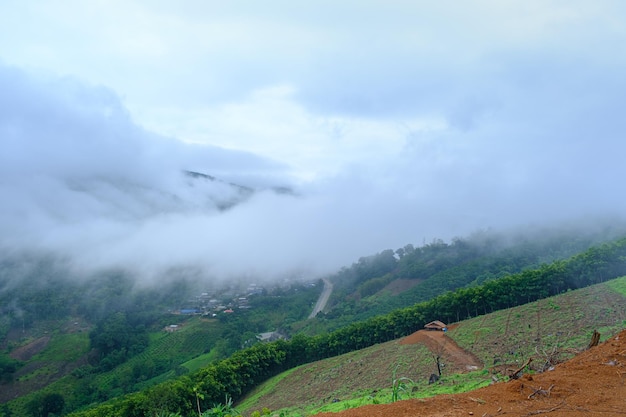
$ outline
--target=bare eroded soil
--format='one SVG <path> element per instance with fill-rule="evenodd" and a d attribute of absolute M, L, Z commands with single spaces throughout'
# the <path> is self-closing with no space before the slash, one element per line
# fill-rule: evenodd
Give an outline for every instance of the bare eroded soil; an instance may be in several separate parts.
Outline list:
<path fill-rule="evenodd" d="M 26 361 L 30 360 L 33 356 L 42 351 L 48 344 L 50 340 L 50 336 L 45 336 L 37 339 L 23 346 L 16 349 L 9 354 L 14 359 L 22 361 Z"/>
<path fill-rule="evenodd" d="M 620 334 L 564 363 L 557 365 L 554 370 L 532 375 L 524 375 L 521 379 L 502 382 L 471 392 L 453 395 L 444 395 L 422 400 L 407 400 L 385 405 L 370 405 L 337 413 L 321 413 L 317 417 L 344 417 L 423 416 L 427 417 L 460 416 L 526 416 L 545 415 L 550 417 L 617 416 L 626 416 L 626 329 Z M 420 334 L 413 337 L 431 337 Z"/>
<path fill-rule="evenodd" d="M 404 338 L 400 342 L 401 345 L 422 343 L 432 352 L 437 355 L 445 358 L 453 363 L 459 368 L 469 371 L 479 369 L 483 367 L 482 362 L 474 355 L 458 346 L 455 341 L 448 337 L 445 332 L 436 331 L 420 330 Z"/>

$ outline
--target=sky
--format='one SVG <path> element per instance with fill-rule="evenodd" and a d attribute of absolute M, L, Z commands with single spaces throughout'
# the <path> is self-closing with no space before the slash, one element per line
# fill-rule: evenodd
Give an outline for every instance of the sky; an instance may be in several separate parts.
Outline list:
<path fill-rule="evenodd" d="M 619 216 L 626 208 L 626 140 L 626 53 L 626 4 L 621 1 L 497 0 L 455 1 L 286 1 L 138 0 L 132 1 L 26 0 L 0 4 L 0 246 L 6 254 L 34 249 L 59 253 L 80 268 L 126 265 L 149 277 L 174 266 L 199 265 L 210 280 L 241 276 L 279 277 L 291 274 L 321 274 L 352 263 L 361 256 L 441 238 L 445 240 L 479 231 Z M 253 188 L 258 192 L 227 211 L 217 207 L 239 197 L 229 182 Z M 210 174 L 223 182 L 194 180 L 180 173 L 185 170 Z M 290 187 L 292 194 L 276 194 L 271 187 Z"/>

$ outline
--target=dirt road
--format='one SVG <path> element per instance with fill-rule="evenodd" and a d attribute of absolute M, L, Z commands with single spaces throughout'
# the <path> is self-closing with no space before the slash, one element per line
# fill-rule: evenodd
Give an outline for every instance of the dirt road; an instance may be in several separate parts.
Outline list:
<path fill-rule="evenodd" d="M 315 306 L 308 318 L 310 319 L 315 317 L 318 313 L 324 309 L 333 290 L 333 286 L 331 282 L 327 279 L 323 277 L 324 288 L 320 296 L 317 301 Z"/>

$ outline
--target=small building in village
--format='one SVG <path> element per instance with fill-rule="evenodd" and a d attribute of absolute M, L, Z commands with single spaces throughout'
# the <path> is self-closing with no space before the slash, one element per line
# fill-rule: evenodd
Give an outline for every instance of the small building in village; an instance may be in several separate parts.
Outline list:
<path fill-rule="evenodd" d="M 285 339 L 285 336 L 280 333 L 276 331 L 272 332 L 269 332 L 261 333 L 256 336 L 259 341 L 264 342 L 270 342 L 275 341 L 281 339 Z"/>
<path fill-rule="evenodd" d="M 179 325 L 175 324 L 171 324 L 173 325 L 166 326 L 163 330 L 169 333 L 172 333 L 177 331 L 178 329 L 179 331 Z"/>

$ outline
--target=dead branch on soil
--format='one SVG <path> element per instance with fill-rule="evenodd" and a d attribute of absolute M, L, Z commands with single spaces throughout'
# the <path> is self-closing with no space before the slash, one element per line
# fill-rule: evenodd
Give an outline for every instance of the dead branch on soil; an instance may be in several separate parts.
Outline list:
<path fill-rule="evenodd" d="M 553 384 L 546 390 L 542 389 L 542 387 L 540 387 L 537 389 L 535 389 L 533 388 L 534 391 L 528 397 L 528 399 L 530 399 L 536 395 L 540 395 L 550 397 L 551 391 L 553 387 L 554 389 L 554 384 Z"/>
<path fill-rule="evenodd" d="M 485 404 L 486 402 L 485 400 L 478 398 L 468 397 L 469 400 L 476 402 L 480 404 Z"/>
<path fill-rule="evenodd" d="M 560 353 L 558 350 L 558 345 L 555 344 L 550 352 L 549 352 L 544 349 L 540 353 L 538 347 L 535 347 L 535 351 L 538 356 L 542 356 L 544 359 L 544 363 L 541 368 L 541 372 L 544 372 L 549 369 L 553 366 L 559 363 L 558 357 Z"/>
<path fill-rule="evenodd" d="M 563 352 L 559 347 L 559 341 L 557 340 L 554 344 L 551 349 L 542 348 L 540 353 L 538 345 L 535 347 L 535 351 L 538 357 L 543 357 L 543 364 L 540 371 L 544 372 L 550 369 L 554 366 L 561 362 L 561 356 Z"/>
<path fill-rule="evenodd" d="M 565 405 L 566 405 L 565 401 L 563 401 L 551 409 L 531 411 L 523 416 L 529 416 L 541 414 L 546 414 L 552 412 L 561 408 Z"/>
<path fill-rule="evenodd" d="M 616 407 L 612 407 L 609 409 L 604 410 L 602 409 L 594 409 L 592 410 L 584 407 L 578 406 L 574 407 L 570 407 L 571 410 L 581 412 L 587 413 L 589 414 L 593 412 L 593 413 L 622 414 L 626 414 L 626 411 L 621 410 L 621 408 Z"/>
<path fill-rule="evenodd" d="M 502 407 L 499 407 L 495 414 L 491 414 L 485 413 L 481 416 L 484 417 L 494 417 L 505 414 L 507 413 L 502 411 Z"/>
<path fill-rule="evenodd" d="M 521 376 L 519 375 L 523 370 L 523 369 L 527 367 L 532 361 L 532 357 L 528 359 L 526 363 L 516 370 L 509 374 L 509 378 L 513 379 L 517 379 Z"/>

